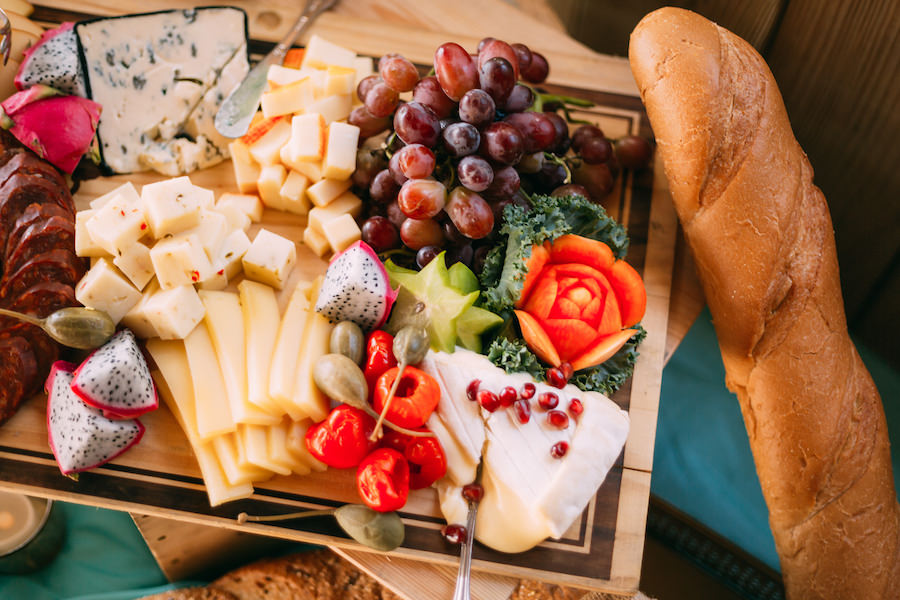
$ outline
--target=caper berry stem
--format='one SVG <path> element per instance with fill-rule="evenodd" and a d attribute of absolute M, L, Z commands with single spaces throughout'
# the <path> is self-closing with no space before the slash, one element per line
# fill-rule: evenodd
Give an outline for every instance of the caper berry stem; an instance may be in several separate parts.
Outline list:
<path fill-rule="evenodd" d="M 44 326 L 44 320 L 40 318 L 35 317 L 7 309 L 0 308 L 0 315 L 9 317 L 24 321 L 33 325 L 43 328 Z"/>
<path fill-rule="evenodd" d="M 381 412 L 378 417 L 375 427 L 372 433 L 369 437 L 370 441 L 377 441 L 383 437 L 383 429 L 382 425 L 385 421 L 386 414 L 389 409 L 407 365 L 404 361 L 398 364 L 398 374 L 393 383 Z"/>
<path fill-rule="evenodd" d="M 334 515 L 335 509 L 322 509 L 320 510 L 312 510 L 300 512 L 288 513 L 277 515 L 250 515 L 245 512 L 241 512 L 236 519 L 239 525 L 248 522 L 273 522 L 311 517 Z"/>

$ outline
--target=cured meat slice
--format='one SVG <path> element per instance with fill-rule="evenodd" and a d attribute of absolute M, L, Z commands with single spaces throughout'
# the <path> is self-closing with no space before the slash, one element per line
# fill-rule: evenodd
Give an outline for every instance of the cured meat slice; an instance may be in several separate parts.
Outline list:
<path fill-rule="evenodd" d="M 9 233 L 4 256 L 9 257 L 19 243 L 22 236 L 29 227 L 40 220 L 49 219 L 53 217 L 61 217 L 68 220 L 70 217 L 66 210 L 55 204 L 42 204 L 34 203 L 27 206 L 23 212 L 16 221 Z"/>
<path fill-rule="evenodd" d="M 0 425 L 12 416 L 25 397 L 36 391 L 39 385 L 38 364 L 30 345 L 23 337 L 14 337 L 0 338 L 0 377 L 4 383 L 0 387 Z"/>
<path fill-rule="evenodd" d="M 40 176 L 51 182 L 56 184 L 65 189 L 67 188 L 65 181 L 56 169 L 50 164 L 31 153 L 25 152 L 11 154 L 9 159 L 0 168 L 0 186 L 4 183 L 12 176 L 16 174 L 23 174 Z"/>
<path fill-rule="evenodd" d="M 4 272 L 13 273 L 29 260 L 38 255 L 54 249 L 74 249 L 74 224 L 68 219 L 61 217 L 52 217 L 31 224 L 24 232 L 18 244 L 7 253 Z"/>
<path fill-rule="evenodd" d="M 8 179 L 0 187 L 0 248 L 5 248 L 9 233 L 18 218 L 31 203 L 53 203 L 66 210 L 74 221 L 74 206 L 71 196 L 66 188 L 57 185 L 39 176 L 18 173 Z"/>
<path fill-rule="evenodd" d="M 8 306 L 16 300 L 18 294 L 39 283 L 53 281 L 74 286 L 84 274 L 84 262 L 68 249 L 55 249 L 35 256 L 26 262 L 14 272 L 4 277 L 3 284 L 0 288 L 0 305 Z"/>

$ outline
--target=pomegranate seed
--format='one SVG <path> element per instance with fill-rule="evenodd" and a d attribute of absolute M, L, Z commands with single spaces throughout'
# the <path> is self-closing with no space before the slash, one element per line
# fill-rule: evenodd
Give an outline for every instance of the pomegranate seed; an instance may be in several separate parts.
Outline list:
<path fill-rule="evenodd" d="M 582 402 L 578 398 L 574 398 L 570 400 L 568 408 L 569 413 L 574 417 L 578 417 L 583 413 L 584 409 Z"/>
<path fill-rule="evenodd" d="M 472 483 L 464 486 L 463 485 L 462 492 L 463 497 L 469 502 L 477 503 L 481 501 L 484 495 L 484 488 L 479 484 Z"/>
<path fill-rule="evenodd" d="M 468 385 L 466 389 L 467 398 L 471 401 L 476 401 L 481 381 L 478 379 L 473 379 Z"/>
<path fill-rule="evenodd" d="M 508 407 L 512 405 L 518 398 L 518 393 L 514 387 L 508 386 L 501 390 L 499 397 L 500 402 L 503 407 Z"/>
<path fill-rule="evenodd" d="M 560 389 L 566 386 L 567 380 L 562 370 L 554 367 L 547 370 L 546 374 L 547 382 L 552 386 Z"/>
<path fill-rule="evenodd" d="M 559 368 L 566 380 L 567 381 L 571 379 L 574 374 L 574 370 L 570 362 L 562 362 Z"/>
<path fill-rule="evenodd" d="M 559 400 L 558 396 L 552 392 L 543 392 L 538 397 L 538 403 L 541 408 L 545 410 L 550 410 L 556 408 L 558 404 Z"/>
<path fill-rule="evenodd" d="M 521 424 L 526 424 L 530 420 L 531 414 L 531 406 L 527 399 L 520 399 L 513 404 L 518 420 Z"/>
<path fill-rule="evenodd" d="M 500 400 L 496 394 L 488 390 L 479 390 L 477 394 L 477 400 L 484 409 L 490 412 L 496 411 L 500 406 Z"/>
<path fill-rule="evenodd" d="M 521 397 L 525 399 L 529 399 L 533 397 L 536 392 L 536 388 L 533 383 L 527 382 L 523 386 L 521 393 Z"/>
<path fill-rule="evenodd" d="M 552 410 L 547 413 L 547 420 L 550 425 L 560 429 L 565 429 L 569 424 L 569 416 L 565 412 L 558 410 Z"/>
<path fill-rule="evenodd" d="M 564 441 L 560 441 L 555 444 L 551 447 L 550 453 L 553 458 L 562 458 L 567 452 L 569 448 L 568 443 Z"/>
<path fill-rule="evenodd" d="M 465 526 L 454 524 L 444 526 L 441 530 L 441 533 L 447 541 L 453 544 L 461 544 L 465 542 L 467 538 L 467 531 Z"/>

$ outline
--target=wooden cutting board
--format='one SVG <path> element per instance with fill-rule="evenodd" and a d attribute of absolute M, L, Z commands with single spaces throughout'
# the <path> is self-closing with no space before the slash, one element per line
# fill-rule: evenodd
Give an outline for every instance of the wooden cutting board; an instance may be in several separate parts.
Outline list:
<path fill-rule="evenodd" d="M 612 398 L 630 414 L 632 425 L 626 448 L 588 508 L 561 540 L 548 541 L 529 552 L 509 556 L 477 545 L 472 567 L 483 572 L 513 577 L 526 577 L 609 591 L 629 592 L 638 588 L 666 327 L 676 223 L 659 170 L 649 170 L 624 177 L 605 203 L 609 213 L 627 226 L 632 241 L 628 259 L 643 275 L 648 291 L 648 309 L 644 324 L 648 332 L 633 379 Z M 252 498 L 210 509 L 190 447 L 171 414 L 164 407 L 142 419 L 148 430 L 141 444 L 110 465 L 82 475 L 78 483 L 61 476 L 48 449 L 44 420 L 45 398 L 37 397 L 26 404 L 16 417 L 0 429 L 0 485 L 38 495 L 188 522 L 333 546 L 390 585 L 409 575 L 408 566 L 386 572 L 392 560 L 363 552 L 327 518 L 272 524 L 238 525 L 234 519 L 238 513 L 264 514 L 333 506 L 357 500 L 352 473 L 333 471 L 305 477 L 278 477 L 258 487 Z M 634 93 L 613 77 L 608 91 L 597 90 L 602 79 L 573 71 L 553 80 L 575 85 L 549 87 L 554 91 L 589 99 L 597 104 L 580 115 L 600 125 L 610 138 L 630 133 L 650 134 L 646 118 Z M 446 544 L 438 533 L 442 522 L 433 490 L 414 492 L 402 514 L 407 527 L 407 540 L 392 556 L 446 566 L 440 573 L 452 573 L 459 548 Z M 407 31 L 402 35 L 366 25 L 372 35 L 358 37 L 359 19 L 327 14 L 318 32 L 355 50 L 375 55 L 400 50 L 415 60 L 427 61 L 433 48 L 447 39 L 446 35 Z M 159 179 L 152 174 L 100 179 L 85 183 L 75 197 L 79 207 L 128 179 L 138 186 Z M 230 163 L 190 175 L 194 183 L 220 192 L 235 191 Z M 268 210 L 261 225 L 297 240 L 305 219 Z M 325 263 L 300 244 L 298 273 L 308 277 L 324 271 Z M 77 3 L 78 14 L 44 11 L 47 21 L 82 18 L 88 9 L 99 15 L 113 13 L 98 4 Z M 273 35 L 271 31 L 258 37 L 250 20 L 255 49 L 265 51 Z M 559 41 L 560 60 L 547 51 L 553 67 L 577 50 Z M 431 584 L 410 597 L 437 597 Z M 478 39 L 460 40 L 472 47 Z"/>

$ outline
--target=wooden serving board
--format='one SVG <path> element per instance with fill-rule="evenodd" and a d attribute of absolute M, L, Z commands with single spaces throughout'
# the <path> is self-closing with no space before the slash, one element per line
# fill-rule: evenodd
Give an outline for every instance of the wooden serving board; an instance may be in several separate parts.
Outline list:
<path fill-rule="evenodd" d="M 547 541 L 527 553 L 508 555 L 476 544 L 473 569 L 500 575 L 538 579 L 612 592 L 630 592 L 638 589 L 666 328 L 676 222 L 659 168 L 627 174 L 604 203 L 609 213 L 627 226 L 632 243 L 627 260 L 643 275 L 648 292 L 648 311 L 643 323 L 648 331 L 634 377 L 612 399 L 631 414 L 631 429 L 625 449 L 591 503 L 562 539 Z M 268 514 L 327 507 L 358 501 L 352 472 L 332 470 L 303 477 L 277 477 L 257 487 L 253 497 L 210 509 L 192 450 L 170 412 L 165 407 L 141 418 L 148 430 L 142 442 L 115 462 L 81 476 L 77 483 L 61 475 L 48 448 L 45 422 L 45 397 L 37 397 L 26 403 L 16 416 L 0 429 L 0 488 L 12 488 L 35 495 L 194 523 L 332 546 L 368 570 L 391 563 L 378 557 L 372 560 L 327 517 L 270 524 L 236 524 L 237 513 Z M 443 523 L 433 490 L 414 491 L 402 513 L 408 531 L 403 546 L 390 555 L 402 559 L 422 560 L 454 567 L 459 549 L 444 542 L 438 531 Z M 547 86 L 549 90 L 591 100 L 597 105 L 578 115 L 600 125 L 610 138 L 631 133 L 650 135 L 649 126 L 637 96 L 580 87 Z M 82 209 L 93 198 L 128 180 L 139 186 L 160 179 L 151 173 L 94 180 L 84 183 L 76 195 L 76 204 Z M 230 162 L 190 175 L 193 182 L 221 193 L 235 190 Z M 268 210 L 261 225 L 291 239 L 299 239 L 305 218 Z M 324 271 L 325 263 L 299 243 L 296 276 L 311 277 Z M 260 50 L 267 49 L 265 39 L 254 44 Z"/>

